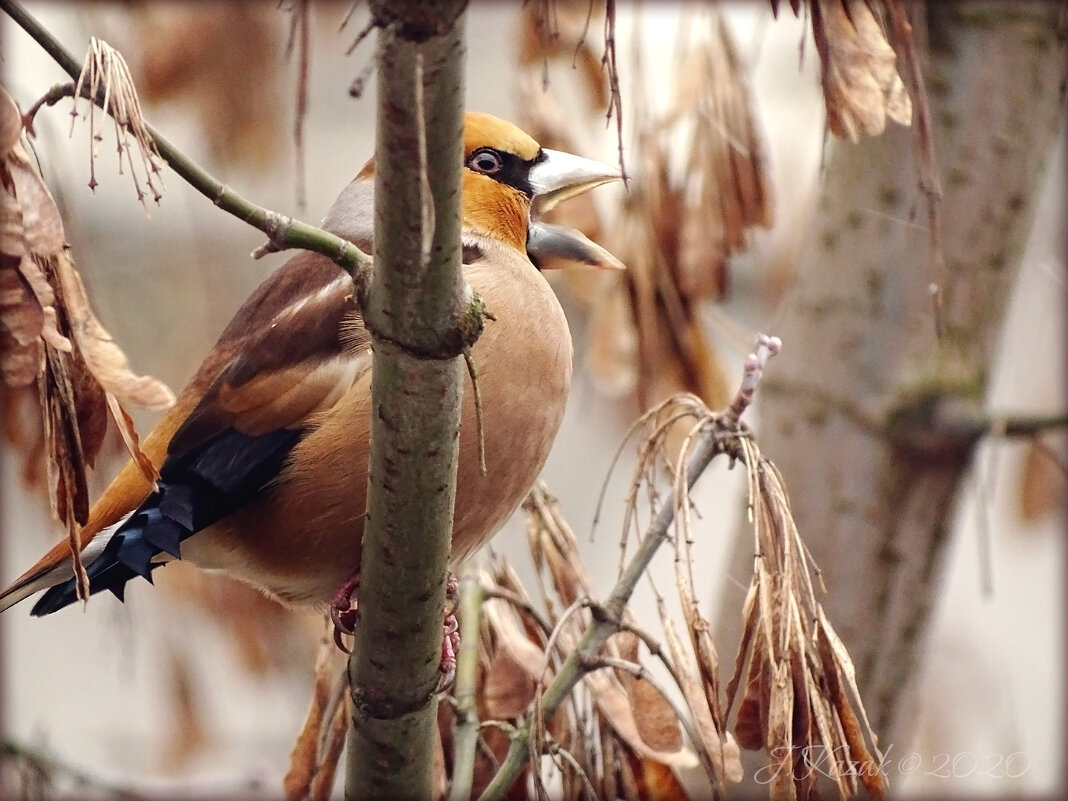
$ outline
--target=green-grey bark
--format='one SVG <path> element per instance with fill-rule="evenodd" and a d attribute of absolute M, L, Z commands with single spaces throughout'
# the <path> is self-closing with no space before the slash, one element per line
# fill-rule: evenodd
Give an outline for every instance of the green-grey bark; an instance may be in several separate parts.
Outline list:
<path fill-rule="evenodd" d="M 463 362 L 456 356 L 440 358 L 452 345 L 469 296 L 461 275 L 460 220 L 460 167 L 462 156 L 464 46 L 462 35 L 464 1 L 371 3 L 378 24 L 375 246 L 374 268 L 364 316 L 373 337 L 373 412 L 367 510 L 359 591 L 360 617 L 349 673 L 354 703 L 347 755 L 346 798 L 426 799 L 430 797 L 442 633 L 444 585 L 451 539 Z"/>
<path fill-rule="evenodd" d="M 793 287 L 775 331 L 784 341 L 784 355 L 762 387 L 759 433 L 764 452 L 783 470 L 800 530 L 822 569 L 829 592 L 822 602 L 854 659 L 866 707 L 882 743 L 906 751 L 915 712 L 913 698 L 958 493 L 979 439 L 974 427 L 954 424 L 982 413 L 990 370 L 1048 156 L 1063 115 L 1064 62 L 1056 34 L 1058 3 L 929 3 L 925 70 L 942 188 L 943 336 L 937 339 L 928 284 L 934 279 L 923 196 L 917 184 L 917 153 L 913 130 L 897 126 L 857 144 L 835 142 L 829 156 L 819 204 Z M 740 538 L 731 573 L 746 576 L 753 557 L 747 538 Z M 718 641 L 727 647 L 738 640 L 739 620 L 721 619 Z M 919 34 L 924 33 L 924 5 L 908 5 Z M 723 609 L 736 608 L 732 589 Z"/>

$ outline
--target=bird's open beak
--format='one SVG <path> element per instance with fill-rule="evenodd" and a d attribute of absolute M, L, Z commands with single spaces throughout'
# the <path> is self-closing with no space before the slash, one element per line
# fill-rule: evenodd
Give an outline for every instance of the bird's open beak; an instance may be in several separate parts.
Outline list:
<path fill-rule="evenodd" d="M 625 266 L 615 256 L 574 228 L 537 221 L 529 225 L 526 249 L 530 261 L 540 270 L 567 269 L 578 267 L 588 267 L 623 270 Z"/>
<path fill-rule="evenodd" d="M 560 202 L 583 193 L 603 184 L 622 179 L 619 170 L 566 152 L 543 149 L 544 158 L 530 169 L 529 178 L 535 196 L 535 217 L 546 212 Z M 624 265 L 610 253 L 575 229 L 534 219 L 530 224 L 526 248 L 530 260 L 540 269 L 561 269 L 581 266 L 605 269 L 624 269 Z"/>
<path fill-rule="evenodd" d="M 539 210 L 544 213 L 560 202 L 585 192 L 599 185 L 621 179 L 619 170 L 594 161 L 563 152 L 546 149 L 542 149 L 545 158 L 537 163 L 530 169 L 528 179 L 533 189 Z"/>

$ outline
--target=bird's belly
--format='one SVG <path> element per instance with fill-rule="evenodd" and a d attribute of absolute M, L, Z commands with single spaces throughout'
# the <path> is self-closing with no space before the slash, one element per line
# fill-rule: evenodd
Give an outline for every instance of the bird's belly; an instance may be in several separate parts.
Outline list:
<path fill-rule="evenodd" d="M 183 547 L 183 557 L 205 567 L 220 568 L 290 604 L 328 604 L 338 587 L 359 569 L 366 496 L 370 391 L 357 385 L 328 417 L 296 446 L 275 487 L 244 510 L 189 539 Z M 465 385 L 460 431 L 453 541 L 453 564 L 471 554 L 502 526 L 526 495 L 544 465 L 563 416 L 571 375 L 571 340 L 562 311 L 546 285 L 552 301 L 544 315 L 532 315 L 529 329 L 514 330 L 505 321 L 491 322 L 473 352 L 483 405 L 483 431 L 487 468 L 484 476 L 479 467 L 478 431 L 470 380 Z M 546 325 L 556 336 L 545 337 Z"/>

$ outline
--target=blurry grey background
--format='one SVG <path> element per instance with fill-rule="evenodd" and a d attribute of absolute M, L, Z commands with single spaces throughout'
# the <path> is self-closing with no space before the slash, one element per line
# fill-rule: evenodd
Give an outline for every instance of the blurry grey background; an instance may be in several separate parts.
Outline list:
<path fill-rule="evenodd" d="M 3 737 L 47 749 L 68 765 L 141 790 L 165 787 L 170 795 L 245 794 L 251 785 L 274 797 L 306 709 L 317 625 L 279 626 L 287 661 L 250 672 L 228 632 L 179 597 L 132 584 L 124 606 L 107 597 L 44 619 L 31 619 L 24 604 L 1 618 Z M 995 442 L 984 446 L 965 492 L 924 684 L 920 735 L 909 749 L 923 755 L 922 769 L 890 773 L 891 788 L 919 795 L 1020 795 L 1052 791 L 1063 761 L 1063 511 L 1024 524 L 1015 508 L 1024 446 Z M 105 127 L 95 193 L 88 191 L 87 126 L 79 121 L 69 139 L 69 101 L 38 113 L 36 146 L 96 311 L 130 357 L 133 367 L 180 389 L 243 298 L 285 255 L 253 261 L 248 256 L 264 239 L 167 174 L 164 199 L 143 214 L 127 178 L 116 174 L 110 128 Z M 787 12 L 774 22 L 765 3 L 724 6 L 749 69 L 767 138 L 777 207 L 774 229 L 753 233 L 751 251 L 733 259 L 731 296 L 709 318 L 709 329 L 733 384 L 755 332 L 775 333 L 775 315 L 762 284 L 797 253 L 811 206 L 824 132 L 812 41 L 799 56 L 804 27 Z M 276 210 L 316 222 L 373 150 L 374 77 L 358 101 L 346 89 L 373 56 L 372 40 L 344 55 L 360 21 L 331 37 L 347 7 L 340 5 L 316 7 L 306 135 L 307 208 L 298 208 L 292 140 L 296 64 L 276 52 L 283 80 L 273 101 L 256 110 L 280 136 L 280 155 L 256 167 L 213 157 L 197 115 L 180 104 L 150 106 L 146 115 L 171 141 L 245 196 Z M 583 306 L 560 290 L 576 339 L 576 379 L 565 424 L 543 475 L 580 539 L 601 592 L 614 582 L 623 499 L 634 461 L 629 447 L 609 481 L 595 540 L 589 537 L 598 496 L 614 452 L 638 411 L 632 396 L 606 399 L 581 372 L 588 321 Z M 1037 412 L 1064 408 L 1064 136 L 1048 177 L 992 386 L 991 407 Z M 468 14 L 468 107 L 514 119 L 516 3 L 474 3 Z M 749 577 L 726 575 L 722 566 L 744 510 L 744 476 L 716 464 L 699 483 L 698 592 L 708 616 L 723 584 L 738 586 L 737 615 Z M 6 585 L 60 536 L 42 496 L 21 486 L 16 456 L 0 448 L 0 579 Z M 619 38 L 626 124 L 634 42 L 641 42 L 646 97 L 670 65 L 678 9 L 658 2 L 641 9 L 621 7 Z M 26 4 L 79 58 L 90 34 L 121 45 L 132 5 L 47 2 Z M 2 21 L 4 84 L 23 109 L 64 76 L 38 47 L 4 17 Z M 616 152 L 614 124 L 580 129 L 576 151 L 611 163 Z M 527 571 L 522 520 L 516 517 L 491 545 Z M 978 767 L 955 779 L 934 774 L 937 754 L 974 754 Z M 1015 780 L 982 774 L 997 758 L 1011 755 L 1028 768 Z M 597 191 L 597 206 L 610 218 L 623 189 Z M 175 735 L 182 709 L 199 719 L 193 740 Z M 641 618 L 652 622 L 651 595 L 643 585 L 634 602 Z M 194 686 L 184 707 L 173 699 L 183 681 Z M 656 569 L 669 577 L 671 556 L 664 553 Z M 721 659 L 733 654 L 734 643 L 719 643 Z M 212 14 L 217 4 L 197 4 L 196 13 Z M 145 432 L 152 419 L 141 414 L 137 421 Z M 283 45 L 284 25 L 273 31 Z M 599 30 L 589 34 L 599 50 Z"/>

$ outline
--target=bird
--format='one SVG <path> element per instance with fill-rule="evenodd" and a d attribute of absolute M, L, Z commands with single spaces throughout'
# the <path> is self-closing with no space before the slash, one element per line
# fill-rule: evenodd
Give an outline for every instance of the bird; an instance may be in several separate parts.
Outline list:
<path fill-rule="evenodd" d="M 240 579 L 286 605 L 344 608 L 358 583 L 369 452 L 372 338 L 362 321 L 351 278 L 321 254 L 301 250 L 273 273 L 244 301 L 190 381 L 141 445 L 159 475 L 154 485 L 131 459 L 93 505 L 78 535 L 91 593 L 107 590 L 123 601 L 127 583 L 178 558 Z M 470 351 L 482 401 L 485 470 L 480 469 L 478 429 L 470 376 L 464 381 L 451 560 L 454 567 L 489 539 L 516 510 L 539 475 L 561 424 L 572 376 L 572 341 L 566 317 L 541 268 L 578 266 L 623 267 L 611 254 L 573 229 L 532 220 L 533 203 L 552 204 L 621 177 L 620 170 L 567 153 L 545 149 L 517 126 L 488 114 L 467 112 L 463 126 L 462 207 L 463 276 L 493 315 Z M 69 544 L 64 539 L 0 594 L 0 612 L 44 589 L 30 614 L 49 615 L 78 600 Z M 369 252 L 373 246 L 374 158 L 370 158 L 329 209 L 321 226 Z"/>

